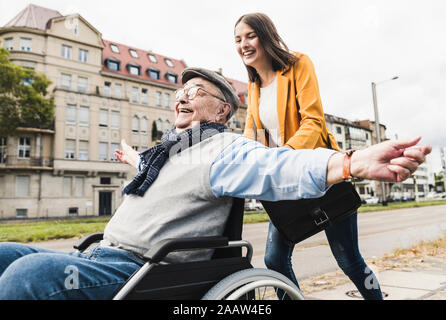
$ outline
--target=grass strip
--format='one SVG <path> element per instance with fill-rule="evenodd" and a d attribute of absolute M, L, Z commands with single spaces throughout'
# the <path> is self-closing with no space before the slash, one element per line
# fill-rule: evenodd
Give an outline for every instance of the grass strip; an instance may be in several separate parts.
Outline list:
<path fill-rule="evenodd" d="M 77 237 L 81 237 L 87 234 L 97 232 L 103 232 L 106 225 L 110 219 L 110 216 L 105 218 L 62 219 L 52 220 L 41 220 L 20 222 L 16 221 L 4 221 L 0 223 L 0 242 L 8 241 L 25 243 L 32 242 L 46 241 L 58 239 L 65 239 Z M 394 203 L 389 203 L 388 206 L 376 205 L 364 205 L 359 208 L 358 213 L 368 212 L 421 207 L 425 206 L 446 204 L 446 201 L 424 201 L 418 203 L 414 202 Z M 245 213 L 244 218 L 244 223 L 247 224 L 253 223 L 268 222 L 270 217 L 262 210 L 260 211 L 250 211 Z"/>

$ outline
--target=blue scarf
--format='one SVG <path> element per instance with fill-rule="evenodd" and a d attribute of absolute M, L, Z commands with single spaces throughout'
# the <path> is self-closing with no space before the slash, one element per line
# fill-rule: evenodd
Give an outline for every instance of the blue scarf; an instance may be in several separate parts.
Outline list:
<path fill-rule="evenodd" d="M 178 134 L 176 132 L 175 127 L 166 131 L 161 138 L 161 143 L 141 153 L 140 156 L 142 163 L 142 169 L 128 185 L 123 189 L 123 194 L 134 194 L 142 197 L 151 185 L 156 179 L 163 166 L 169 157 L 181 152 L 195 144 L 200 142 L 216 134 L 224 132 L 227 128 L 225 125 L 211 122 L 212 123 L 203 123 L 198 127 L 185 130 Z"/>

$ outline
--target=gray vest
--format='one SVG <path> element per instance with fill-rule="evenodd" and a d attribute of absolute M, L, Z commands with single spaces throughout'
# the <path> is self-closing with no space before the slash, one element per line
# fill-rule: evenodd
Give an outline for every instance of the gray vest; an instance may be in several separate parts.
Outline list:
<path fill-rule="evenodd" d="M 210 184 L 210 167 L 220 153 L 240 135 L 228 132 L 224 132 L 213 136 L 183 151 L 177 155 L 170 157 L 161 170 L 157 178 L 142 198 L 134 195 L 125 196 L 124 200 L 107 225 L 104 232 L 104 239 L 100 245 L 127 250 L 142 255 L 158 241 L 169 238 L 211 236 L 221 236 L 232 205 L 232 198 L 226 197 L 217 198 L 212 192 Z M 177 252 L 168 255 L 166 261 L 189 261 L 210 259 L 213 250 L 201 250 L 199 251 Z"/>

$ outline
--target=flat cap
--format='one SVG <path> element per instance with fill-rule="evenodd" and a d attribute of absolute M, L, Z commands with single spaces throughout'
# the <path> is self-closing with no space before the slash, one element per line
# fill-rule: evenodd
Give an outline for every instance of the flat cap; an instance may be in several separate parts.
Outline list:
<path fill-rule="evenodd" d="M 218 87 L 224 96 L 227 103 L 230 103 L 231 109 L 227 119 L 229 119 L 234 115 L 238 108 L 240 104 L 240 100 L 234 89 L 228 81 L 222 76 L 216 72 L 207 69 L 194 67 L 189 67 L 183 71 L 181 76 L 183 85 L 184 84 L 191 79 L 196 77 L 200 77 L 205 79 L 209 81 Z"/>

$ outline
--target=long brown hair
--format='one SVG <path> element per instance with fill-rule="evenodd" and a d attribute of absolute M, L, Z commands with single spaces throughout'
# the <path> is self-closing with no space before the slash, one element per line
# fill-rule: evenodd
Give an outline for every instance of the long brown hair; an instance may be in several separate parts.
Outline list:
<path fill-rule="evenodd" d="M 296 56 L 289 52 L 288 48 L 282 39 L 279 35 L 275 26 L 271 19 L 266 14 L 260 13 L 249 13 L 241 16 L 237 21 L 234 28 L 241 22 L 243 22 L 250 26 L 255 32 L 259 38 L 259 40 L 265 51 L 271 59 L 272 63 L 272 67 L 274 71 L 285 70 L 294 64 L 299 60 Z M 260 78 L 255 68 L 245 65 L 246 66 L 250 82 L 260 81 Z"/>

